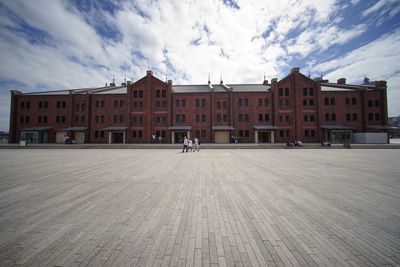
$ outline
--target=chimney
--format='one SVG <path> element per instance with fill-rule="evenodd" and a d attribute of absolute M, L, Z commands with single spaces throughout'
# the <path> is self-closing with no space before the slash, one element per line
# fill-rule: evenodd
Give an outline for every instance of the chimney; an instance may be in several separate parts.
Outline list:
<path fill-rule="evenodd" d="M 271 83 L 276 83 L 277 82 L 277 78 L 273 78 L 272 80 L 271 78 Z"/>
<path fill-rule="evenodd" d="M 172 86 L 172 80 L 168 80 L 168 84 L 171 84 Z"/>
<path fill-rule="evenodd" d="M 146 74 L 149 76 L 153 76 L 153 74 L 151 70 L 147 70 Z"/>
<path fill-rule="evenodd" d="M 346 78 L 341 78 L 337 80 L 337 84 L 346 84 Z"/>
<path fill-rule="evenodd" d="M 384 89 L 387 88 L 387 82 L 383 80 L 379 81 L 374 81 L 376 87 L 382 89 L 380 88 Z"/>
<path fill-rule="evenodd" d="M 292 68 L 291 73 L 299 73 L 300 72 L 300 68 L 298 67 L 294 67 L 296 68 Z"/>

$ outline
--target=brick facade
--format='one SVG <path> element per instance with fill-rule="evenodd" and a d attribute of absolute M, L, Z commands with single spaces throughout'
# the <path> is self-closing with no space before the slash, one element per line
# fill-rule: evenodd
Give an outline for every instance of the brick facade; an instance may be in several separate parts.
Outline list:
<path fill-rule="evenodd" d="M 107 86 L 98 88 L 30 93 L 11 91 L 10 134 L 10 142 L 17 142 L 21 138 L 34 142 L 61 142 L 64 135 L 72 136 L 85 143 L 144 143 L 152 142 L 152 135 L 161 136 L 162 143 L 180 142 L 184 135 L 197 136 L 201 142 L 230 142 L 234 136 L 241 142 L 284 142 L 298 140 L 305 142 L 318 142 L 322 140 L 342 141 L 340 134 L 345 131 L 360 132 L 376 131 L 377 127 L 383 129 L 387 124 L 387 110 L 386 81 L 378 81 L 361 85 L 348 85 L 342 77 L 336 84 L 318 79 L 313 80 L 301 74 L 298 68 L 294 68 L 289 75 L 280 80 L 274 79 L 269 83 L 265 80 L 263 84 L 221 84 L 190 85 L 184 86 L 172 85 L 172 81 L 164 82 L 154 77 L 151 71 L 147 72 L 146 76 L 134 83 Z"/>

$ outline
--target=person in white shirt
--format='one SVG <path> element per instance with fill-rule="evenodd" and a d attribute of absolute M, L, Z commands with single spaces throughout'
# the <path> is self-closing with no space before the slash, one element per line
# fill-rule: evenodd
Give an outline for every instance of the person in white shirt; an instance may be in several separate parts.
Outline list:
<path fill-rule="evenodd" d="M 183 142 L 183 148 L 182 152 L 183 154 L 186 150 L 187 153 L 188 140 L 186 136 L 185 135 Z"/>
<path fill-rule="evenodd" d="M 200 144 L 198 138 L 194 138 L 194 147 L 193 151 L 194 153 L 197 149 L 198 152 L 200 147 L 199 146 Z"/>
<path fill-rule="evenodd" d="M 193 143 L 191 139 L 189 139 L 188 142 L 188 146 L 186 151 L 187 153 L 189 149 L 192 153 L 193 146 Z"/>

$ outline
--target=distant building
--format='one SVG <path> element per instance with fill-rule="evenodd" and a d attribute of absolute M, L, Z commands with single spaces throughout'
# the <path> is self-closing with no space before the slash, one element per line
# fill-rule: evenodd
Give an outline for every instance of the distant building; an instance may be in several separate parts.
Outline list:
<path fill-rule="evenodd" d="M 8 143 L 9 135 L 7 132 L 0 131 L 0 143 Z"/>
<path fill-rule="evenodd" d="M 399 127 L 400 127 L 400 115 L 397 117 L 389 117 L 388 119 L 388 123 L 390 126 Z"/>
<path fill-rule="evenodd" d="M 264 143 L 284 142 L 298 140 L 305 142 L 318 142 L 322 140 L 341 142 L 355 132 L 386 132 L 388 128 L 387 109 L 387 92 L 386 81 L 367 82 L 361 85 L 346 84 L 346 79 L 342 78 L 335 83 L 320 79 L 311 79 L 300 73 L 299 68 L 295 68 L 282 80 L 274 79 L 257 84 L 227 84 L 222 81 L 218 84 L 186 85 L 173 85 L 171 81 L 165 82 L 158 79 L 149 70 L 146 76 L 135 82 L 117 86 L 113 83 L 105 87 L 26 93 L 11 90 L 10 135 L 10 142 L 17 142 L 20 138 L 34 143 L 60 143 L 69 135 L 79 143 L 143 143 L 152 141 L 152 135 L 161 136 L 163 142 L 171 143 L 182 142 L 183 136 L 198 137 L 201 142 L 228 143 L 235 139 L 241 142 Z"/>

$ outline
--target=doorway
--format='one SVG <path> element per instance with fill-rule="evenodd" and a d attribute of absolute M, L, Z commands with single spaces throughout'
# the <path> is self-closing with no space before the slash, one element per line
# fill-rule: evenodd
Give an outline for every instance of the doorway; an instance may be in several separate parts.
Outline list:
<path fill-rule="evenodd" d="M 214 134 L 215 142 L 216 143 L 229 143 L 230 139 L 229 135 L 229 131 L 215 131 L 215 136 Z"/>
<path fill-rule="evenodd" d="M 261 143 L 271 143 L 270 132 L 258 132 L 258 142 Z"/>
<path fill-rule="evenodd" d="M 122 132 L 115 132 L 110 134 L 112 135 L 111 142 L 114 143 L 122 143 L 124 142 L 124 138 L 122 137 L 124 137 Z"/>
<path fill-rule="evenodd" d="M 175 132 L 174 135 L 174 143 L 183 143 L 184 137 L 188 134 L 185 132 Z"/>

